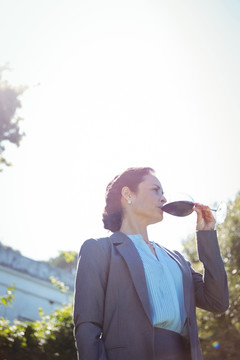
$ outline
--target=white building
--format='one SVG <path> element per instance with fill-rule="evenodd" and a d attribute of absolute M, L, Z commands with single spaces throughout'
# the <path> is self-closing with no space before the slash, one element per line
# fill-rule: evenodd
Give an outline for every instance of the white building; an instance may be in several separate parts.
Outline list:
<path fill-rule="evenodd" d="M 33 260 L 23 256 L 18 252 L 0 247 L 0 296 L 6 295 L 7 288 L 13 285 L 16 287 L 14 292 L 15 298 L 9 306 L 0 305 L 0 316 L 11 321 L 15 319 L 22 320 L 30 320 L 32 321 L 40 319 L 39 312 L 39 308 L 41 308 L 45 314 L 49 314 L 64 304 L 69 304 L 72 300 L 74 281 L 74 276 L 66 271 L 42 262 Z M 49 279 L 50 276 L 54 276 L 58 280 L 62 282 L 69 287 L 68 294 L 61 292 L 57 287 L 53 286 Z"/>

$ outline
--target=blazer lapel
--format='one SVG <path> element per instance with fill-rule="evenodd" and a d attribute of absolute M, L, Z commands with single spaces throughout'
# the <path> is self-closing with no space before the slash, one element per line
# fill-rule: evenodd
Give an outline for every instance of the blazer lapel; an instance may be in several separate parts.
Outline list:
<path fill-rule="evenodd" d="M 124 259 L 127 265 L 129 270 L 135 287 L 140 300 L 142 304 L 148 318 L 152 324 L 151 308 L 149 300 L 147 287 L 144 269 L 142 262 L 137 250 L 131 240 L 124 233 L 120 232 L 115 232 L 111 237 L 112 241 L 116 248 Z"/>

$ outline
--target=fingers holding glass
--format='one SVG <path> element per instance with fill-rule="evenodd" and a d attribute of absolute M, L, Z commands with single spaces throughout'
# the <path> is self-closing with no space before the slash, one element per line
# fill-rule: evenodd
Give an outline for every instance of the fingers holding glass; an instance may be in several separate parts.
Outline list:
<path fill-rule="evenodd" d="M 197 214 L 197 222 L 196 229 L 199 230 L 211 230 L 215 229 L 216 223 L 216 221 L 210 208 L 207 206 L 197 203 L 193 204 L 195 205 L 193 209 Z"/>

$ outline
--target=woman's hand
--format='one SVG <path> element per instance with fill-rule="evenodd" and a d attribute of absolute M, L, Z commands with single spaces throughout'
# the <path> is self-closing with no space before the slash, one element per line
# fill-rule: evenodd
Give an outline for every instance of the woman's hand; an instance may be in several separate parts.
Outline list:
<path fill-rule="evenodd" d="M 197 215 L 197 219 L 196 230 L 214 230 L 215 228 L 216 222 L 212 213 L 212 212 L 209 207 L 201 204 L 195 203 L 194 206 L 195 204 L 194 210 L 196 211 Z"/>

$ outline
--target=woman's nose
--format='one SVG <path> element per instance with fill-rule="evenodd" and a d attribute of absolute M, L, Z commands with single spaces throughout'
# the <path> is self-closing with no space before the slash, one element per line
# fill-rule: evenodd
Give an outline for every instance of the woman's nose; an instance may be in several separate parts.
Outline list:
<path fill-rule="evenodd" d="M 165 204 L 167 201 L 164 195 L 162 195 L 161 202 L 163 204 Z"/>

